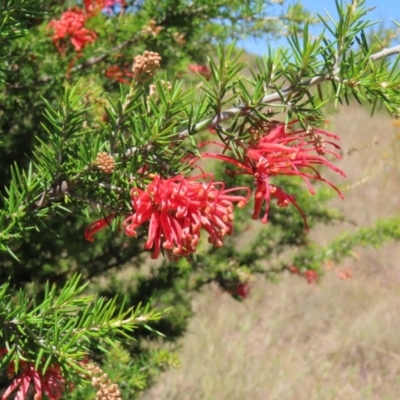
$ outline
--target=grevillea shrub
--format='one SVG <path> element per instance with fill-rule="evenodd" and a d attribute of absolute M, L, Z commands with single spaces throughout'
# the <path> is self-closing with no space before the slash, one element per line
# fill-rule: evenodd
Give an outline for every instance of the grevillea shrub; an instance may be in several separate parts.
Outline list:
<path fill-rule="evenodd" d="M 386 57 L 399 54 L 399 47 L 370 48 L 363 31 L 370 25 L 362 0 L 339 6 L 336 21 L 322 20 L 331 35 L 310 36 L 307 29 L 314 20 L 301 6 L 274 9 L 276 2 L 232 0 L 229 4 L 218 0 L 160 2 L 150 0 L 98 1 L 7 0 L 0 12 L 0 89 L 0 192 L 0 359 L 2 398 L 63 398 L 134 399 L 154 383 L 160 372 L 179 363 L 172 344 L 186 332 L 193 295 L 205 285 L 216 282 L 224 296 L 247 301 L 254 279 L 275 278 L 285 273 L 297 274 L 299 283 L 319 284 L 323 262 L 337 262 L 356 246 L 381 243 L 400 236 L 396 217 L 337 239 L 323 249 L 312 242 L 308 233 L 316 223 L 330 223 L 342 217 L 327 206 L 328 199 L 341 194 L 346 174 L 336 166 L 342 155 L 338 142 L 346 142 L 347 132 L 331 133 L 324 106 L 353 96 L 370 102 L 373 111 L 380 102 L 394 115 L 399 116 L 400 98 L 396 63 Z M 291 34 L 288 50 L 268 48 L 256 68 L 247 69 L 245 58 L 229 40 L 240 35 L 265 36 L 270 42 L 276 34 Z M 349 271 L 339 270 L 339 279 L 351 278 Z M 280 261 L 283 253 L 294 255 L 291 261 Z M 266 17 L 280 9 L 280 19 Z"/>

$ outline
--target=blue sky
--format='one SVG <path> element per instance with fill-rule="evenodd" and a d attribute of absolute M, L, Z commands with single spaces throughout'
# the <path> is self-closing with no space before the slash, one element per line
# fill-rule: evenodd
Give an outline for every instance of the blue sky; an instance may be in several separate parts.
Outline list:
<path fill-rule="evenodd" d="M 385 26 L 390 27 L 396 27 L 391 21 L 391 18 L 399 22 L 400 20 L 400 0 L 366 0 L 365 5 L 368 8 L 376 6 L 376 9 L 372 11 L 368 14 L 369 18 L 373 21 L 379 20 L 384 22 Z M 303 5 L 310 11 L 314 13 L 319 13 L 325 15 L 325 11 L 328 11 L 331 16 L 335 18 L 337 14 L 336 8 L 334 0 L 302 0 Z M 244 41 L 240 41 L 239 45 L 244 48 L 249 52 L 260 55 L 264 53 L 265 46 L 264 48 L 265 41 L 261 39 L 257 40 L 249 39 Z M 281 40 L 277 43 L 280 45 L 285 45 L 285 40 Z M 290 4 L 293 0 L 286 0 L 285 3 Z M 317 32 L 319 28 L 315 28 Z"/>

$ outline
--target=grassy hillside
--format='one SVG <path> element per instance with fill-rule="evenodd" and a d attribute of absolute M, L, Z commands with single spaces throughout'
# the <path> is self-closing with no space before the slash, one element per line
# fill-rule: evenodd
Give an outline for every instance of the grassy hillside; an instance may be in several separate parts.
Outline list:
<path fill-rule="evenodd" d="M 400 244 L 393 243 L 379 250 L 361 249 L 341 266 L 327 265 L 327 271 L 322 283 L 316 286 L 308 285 L 303 279 L 286 275 L 277 285 L 260 280 L 254 284 L 251 298 L 240 304 L 215 287 L 208 287 L 194 299 L 195 318 L 191 321 L 190 332 L 182 342 L 181 352 L 182 366 L 163 375 L 158 385 L 144 395 L 143 400 L 316 400 L 324 399 L 357 400 L 381 399 L 390 400 L 400 399 L 400 315 L 398 308 L 400 301 Z M 371 224 L 377 218 L 400 213 L 400 128 L 386 115 L 376 115 L 372 120 L 367 112 L 359 107 L 347 107 L 331 118 L 331 130 L 342 136 L 344 159 L 340 166 L 348 175 L 345 201 L 335 200 L 332 205 L 342 209 L 348 221 L 332 227 L 318 226 L 311 234 L 323 244 L 343 232 Z M 351 280 L 340 280 L 338 274 L 344 269 L 353 271 Z"/>

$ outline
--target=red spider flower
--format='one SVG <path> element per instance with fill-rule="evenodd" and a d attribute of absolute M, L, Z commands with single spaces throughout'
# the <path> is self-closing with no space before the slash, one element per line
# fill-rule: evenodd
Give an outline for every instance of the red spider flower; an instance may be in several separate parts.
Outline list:
<path fill-rule="evenodd" d="M 16 400 L 25 400 L 30 385 L 32 382 L 35 390 L 34 400 L 41 400 L 44 392 L 50 400 L 57 400 L 61 399 L 66 387 L 66 383 L 61 373 L 60 365 L 51 366 L 47 369 L 45 375 L 36 370 L 33 363 L 22 361 L 20 361 L 18 370 L 19 376 L 15 377 L 10 385 L 2 395 L 1 400 L 6 400 L 17 388 L 18 390 L 14 398 Z M 7 370 L 7 377 L 14 377 L 15 373 L 15 367 L 12 361 Z"/>
<path fill-rule="evenodd" d="M 210 69 L 206 66 L 204 65 L 190 64 L 189 63 L 188 68 L 192 73 L 197 73 L 203 76 L 208 80 L 210 79 L 212 74 L 211 73 Z"/>
<path fill-rule="evenodd" d="M 77 52 L 81 51 L 86 45 L 88 43 L 94 42 L 97 37 L 96 33 L 84 27 L 86 21 L 89 15 L 84 13 L 82 9 L 75 8 L 65 11 L 59 20 L 53 20 L 49 22 L 48 29 L 53 29 L 54 33 L 52 39 L 59 52 L 64 52 L 62 41 L 68 37 L 69 37 L 72 45 Z"/>
<path fill-rule="evenodd" d="M 276 124 L 260 138 L 256 142 L 252 142 L 245 150 L 245 154 L 240 160 L 224 154 L 208 153 L 203 153 L 201 157 L 210 157 L 225 161 L 238 167 L 239 171 L 225 171 L 229 174 L 248 174 L 254 176 L 256 188 L 255 193 L 255 204 L 252 219 L 258 219 L 265 201 L 266 208 L 261 222 L 266 223 L 270 206 L 271 197 L 277 199 L 277 206 L 286 207 L 292 204 L 298 209 L 302 216 L 307 230 L 308 228 L 304 213 L 298 205 L 294 196 L 287 193 L 283 190 L 270 182 L 270 178 L 278 175 L 297 176 L 303 178 L 307 185 L 311 194 L 315 193 L 310 180 L 318 180 L 326 183 L 335 189 L 342 198 L 344 197 L 337 187 L 322 177 L 316 168 L 320 166 L 325 166 L 345 177 L 346 175 L 323 156 L 329 153 L 339 160 L 341 156 L 334 151 L 324 147 L 328 144 L 335 149 L 340 149 L 334 142 L 322 138 L 340 139 L 339 137 L 323 130 L 314 128 L 306 130 L 302 129 L 296 130 L 289 129 L 298 121 L 293 121 L 287 126 L 283 123 Z M 222 147 L 226 150 L 232 150 L 227 145 L 212 142 Z M 201 146 L 211 142 L 205 142 Z"/>
<path fill-rule="evenodd" d="M 204 183 L 196 181 L 197 178 L 212 178 L 212 176 L 204 174 L 198 177 L 186 178 L 182 176 L 164 179 L 157 175 L 145 189 L 133 188 L 131 192 L 132 204 L 134 212 L 126 218 L 123 224 L 126 234 L 130 236 L 136 236 L 136 230 L 143 225 L 148 222 L 148 237 L 144 248 L 153 250 L 152 258 L 157 259 L 162 248 L 168 251 L 172 256 L 184 256 L 195 252 L 200 236 L 200 230 L 204 229 L 209 235 L 209 242 L 218 247 L 223 246 L 223 236 L 233 234 L 233 202 L 240 207 L 244 206 L 248 199 L 242 196 L 230 195 L 230 192 L 244 189 L 249 193 L 247 188 L 224 189 L 224 184 L 220 182 L 212 182 Z"/>
<path fill-rule="evenodd" d="M 112 65 L 107 68 L 104 74 L 107 78 L 112 79 L 124 84 L 131 84 L 131 81 L 130 81 L 124 78 L 128 77 L 133 77 L 133 73 L 129 71 L 131 70 L 126 69 L 124 70 L 120 67 L 116 65 Z"/>

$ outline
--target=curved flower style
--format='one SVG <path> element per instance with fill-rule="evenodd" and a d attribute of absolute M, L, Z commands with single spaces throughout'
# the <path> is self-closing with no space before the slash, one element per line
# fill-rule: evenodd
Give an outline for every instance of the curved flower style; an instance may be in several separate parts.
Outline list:
<path fill-rule="evenodd" d="M 117 215 L 113 214 L 112 214 L 91 224 L 86 228 L 85 233 L 85 238 L 87 241 L 94 242 L 94 237 L 92 236 L 110 224 L 115 217 Z"/>
<path fill-rule="evenodd" d="M 217 247 L 222 247 L 224 235 L 231 235 L 233 231 L 233 203 L 237 203 L 238 207 L 244 206 L 249 199 L 242 196 L 229 195 L 230 192 L 243 189 L 250 193 L 247 188 L 224 189 L 224 184 L 220 182 L 214 182 L 202 183 L 195 180 L 199 177 L 186 178 L 180 175 L 169 179 L 163 179 L 157 175 L 145 190 L 134 187 L 131 191 L 132 205 L 134 209 L 134 213 L 126 218 L 123 225 L 127 235 L 136 237 L 136 230 L 145 223 L 149 222 L 148 238 L 144 248 L 153 250 L 152 258 L 157 259 L 162 248 L 167 250 L 173 256 L 184 256 L 195 252 L 200 236 L 201 227 L 208 232 L 210 243 Z M 201 178 L 212 178 L 212 176 L 203 174 Z"/>
<path fill-rule="evenodd" d="M 64 12 L 59 20 L 53 20 L 49 22 L 48 29 L 53 29 L 54 33 L 52 39 L 59 52 L 63 52 L 64 48 L 61 43 L 62 40 L 69 37 L 72 45 L 77 52 L 81 51 L 86 45 L 88 43 L 94 42 L 97 37 L 96 33 L 84 27 L 86 20 L 91 15 L 84 13 L 84 11 L 78 8 L 74 8 Z"/>
<path fill-rule="evenodd" d="M 34 400 L 41 400 L 44 392 L 50 400 L 57 400 L 61 399 L 66 387 L 66 383 L 61 374 L 60 366 L 57 365 L 49 367 L 44 375 L 35 369 L 34 364 L 20 360 L 18 372 L 21 373 L 16 377 L 15 377 L 10 385 L 2 395 L 1 400 L 6 400 L 17 388 L 18 390 L 15 396 L 15 400 L 25 400 L 31 382 L 33 382 L 35 393 Z M 12 361 L 7 370 L 7 376 L 12 378 L 15 374 L 15 367 Z"/>
<path fill-rule="evenodd" d="M 343 196 L 339 189 L 321 176 L 315 167 L 326 166 L 345 177 L 343 172 L 324 157 L 325 154 L 330 154 L 339 160 L 341 156 L 332 150 L 326 149 L 326 144 L 330 145 L 335 149 L 341 148 L 331 141 L 326 141 L 322 138 L 340 139 L 339 137 L 323 130 L 314 128 L 294 130 L 290 129 L 297 121 L 293 121 L 287 125 L 283 123 L 275 123 L 255 140 L 250 141 L 250 145 L 245 149 L 245 153 L 242 159 L 237 159 L 224 154 L 208 153 L 202 153 L 202 157 L 209 157 L 225 161 L 238 167 L 239 171 L 225 171 L 229 174 L 248 174 L 254 176 L 256 188 L 255 193 L 255 204 L 252 218 L 258 220 L 264 201 L 266 205 L 262 220 L 263 224 L 267 222 L 271 197 L 277 199 L 277 206 L 286 207 L 292 203 L 302 215 L 307 231 L 308 229 L 304 213 L 298 205 L 294 196 L 287 193 L 270 182 L 270 178 L 278 175 L 299 176 L 305 180 L 311 194 L 316 194 L 309 179 L 321 180 L 334 188 L 343 199 Z M 222 147 L 226 150 L 232 150 L 227 146 L 217 143 L 213 143 Z M 201 146 L 210 142 L 204 142 Z"/>

